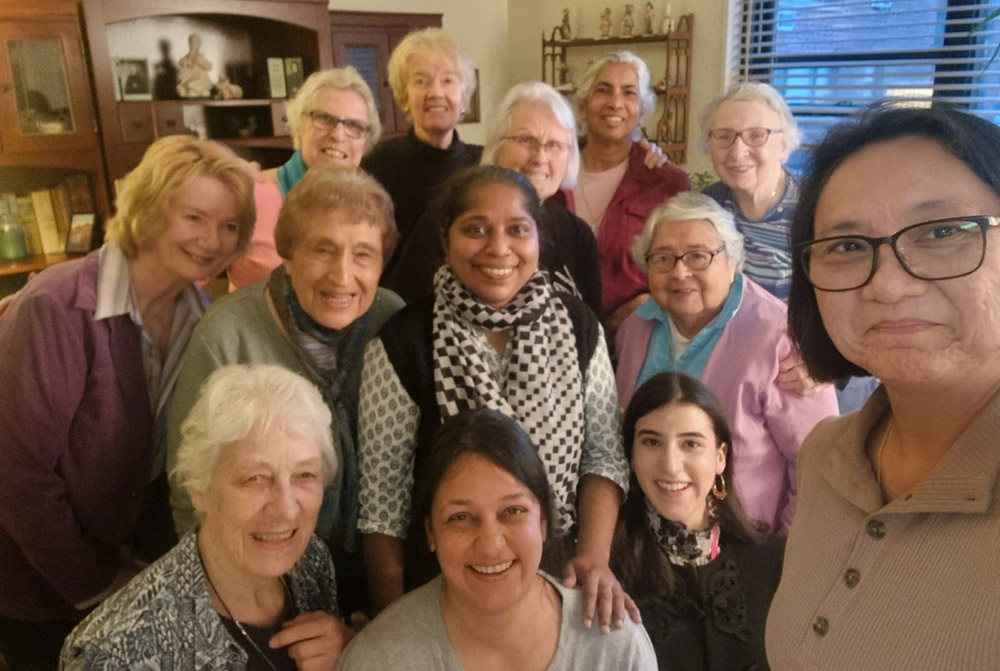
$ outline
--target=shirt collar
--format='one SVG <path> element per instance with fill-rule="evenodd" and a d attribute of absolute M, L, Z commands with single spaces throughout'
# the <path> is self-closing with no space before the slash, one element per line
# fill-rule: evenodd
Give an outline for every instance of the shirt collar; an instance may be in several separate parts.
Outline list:
<path fill-rule="evenodd" d="M 100 250 L 98 265 L 94 319 L 97 321 L 128 314 L 136 323 L 142 323 L 137 317 L 128 269 L 128 260 L 118 246 L 112 242 L 108 242 Z"/>

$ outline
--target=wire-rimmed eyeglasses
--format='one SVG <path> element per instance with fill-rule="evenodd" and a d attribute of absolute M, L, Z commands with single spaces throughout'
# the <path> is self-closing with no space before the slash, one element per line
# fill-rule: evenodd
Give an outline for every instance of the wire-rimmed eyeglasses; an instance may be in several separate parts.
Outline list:
<path fill-rule="evenodd" d="M 650 271 L 661 272 L 671 272 L 679 261 L 693 271 L 701 271 L 707 269 L 717 255 L 725 250 L 725 243 L 715 250 L 694 250 L 678 255 L 665 251 L 655 251 L 646 255 L 645 260 Z"/>
<path fill-rule="evenodd" d="M 782 133 L 783 129 L 768 128 L 762 127 L 751 127 L 738 131 L 731 129 L 714 129 L 708 133 L 708 138 L 711 145 L 721 149 L 727 148 L 733 145 L 737 138 L 741 138 L 744 144 L 749 147 L 758 147 L 764 145 L 772 133 Z"/>
<path fill-rule="evenodd" d="M 913 277 L 923 280 L 945 280 L 969 275 L 980 268 L 985 258 L 988 228 L 1000 225 L 1000 216 L 975 215 L 929 221 L 908 226 L 889 236 L 879 237 L 848 235 L 821 238 L 796 245 L 795 251 L 810 283 L 817 289 L 830 292 L 847 291 L 865 286 L 874 276 L 878 266 L 879 250 L 884 243 L 891 248 L 902 268 Z"/>
<path fill-rule="evenodd" d="M 506 136 L 501 139 L 508 141 L 513 141 L 529 152 L 535 153 L 543 149 L 549 154 L 561 154 L 569 149 L 568 143 L 556 141 L 550 141 L 543 143 L 536 138 L 530 135 L 518 135 L 516 136 Z"/>
<path fill-rule="evenodd" d="M 306 113 L 310 118 L 313 126 L 316 130 L 323 132 L 331 132 L 335 129 L 337 125 L 342 125 L 347 136 L 354 139 L 359 139 L 366 136 L 370 131 L 370 125 L 354 119 L 346 119 L 335 116 L 319 110 L 313 110 Z"/>

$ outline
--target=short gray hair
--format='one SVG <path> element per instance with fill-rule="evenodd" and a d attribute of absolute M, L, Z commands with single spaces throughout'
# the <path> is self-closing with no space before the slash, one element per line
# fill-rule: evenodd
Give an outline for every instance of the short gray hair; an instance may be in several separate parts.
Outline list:
<path fill-rule="evenodd" d="M 487 137 L 482 156 L 481 165 L 495 164 L 496 154 L 510 129 L 512 112 L 517 105 L 528 102 L 539 102 L 547 106 L 556 118 L 560 126 L 569 133 L 569 150 L 567 166 L 560 187 L 569 189 L 575 187 L 580 167 L 580 154 L 576 134 L 576 125 L 574 113 L 565 97 L 548 84 L 537 81 L 529 81 L 515 86 L 509 90 L 500 104 L 496 117 L 488 130 Z"/>
<path fill-rule="evenodd" d="M 179 486 L 203 493 L 208 486 L 213 469 L 224 446 L 244 439 L 255 431 L 265 432 L 278 429 L 292 436 L 316 440 L 320 445 L 323 468 L 324 483 L 329 484 L 338 466 L 331 433 L 332 415 L 318 389 L 303 377 L 283 367 L 272 365 L 240 365 L 225 366 L 215 370 L 204 382 L 196 402 L 181 426 L 181 438 L 176 465 L 170 475 Z"/>
<path fill-rule="evenodd" d="M 683 221 L 706 220 L 711 223 L 725 246 L 725 254 L 737 274 L 742 272 L 745 260 L 743 235 L 736 228 L 733 215 L 708 196 L 694 191 L 685 191 L 675 195 L 652 211 L 647 220 L 641 233 L 634 239 L 631 250 L 633 260 L 644 273 L 649 272 L 646 258 L 659 225 L 666 221 Z"/>
<path fill-rule="evenodd" d="M 712 100 L 703 112 L 700 119 L 701 133 L 699 143 L 703 151 L 708 152 L 708 135 L 711 130 L 715 114 L 718 108 L 723 102 L 731 100 L 739 100 L 763 103 L 779 114 L 782 118 L 783 128 L 783 138 L 788 154 L 792 154 L 801 144 L 801 134 L 796 121 L 783 97 L 771 85 L 761 82 L 744 82 L 733 85 L 723 94 Z"/>
<path fill-rule="evenodd" d="M 381 137 L 382 127 L 377 107 L 369 86 L 353 66 L 316 71 L 308 77 L 297 94 L 286 106 L 286 114 L 295 149 L 301 149 L 299 134 L 303 119 L 318 92 L 323 89 L 348 90 L 359 94 L 364 101 L 367 109 L 367 124 L 371 127 L 365 145 L 366 150 L 374 146 Z"/>
<path fill-rule="evenodd" d="M 631 66 L 637 74 L 638 88 L 641 104 L 639 123 L 633 133 L 633 139 L 638 140 L 640 136 L 639 129 L 654 109 L 656 102 L 656 95 L 652 88 L 650 72 L 644 61 L 631 51 L 623 50 L 607 54 L 596 60 L 585 72 L 580 81 L 577 96 L 577 104 L 579 108 L 583 107 L 600 72 L 607 65 L 621 63 Z M 580 122 L 581 130 L 586 133 L 586 122 L 581 118 Z"/>

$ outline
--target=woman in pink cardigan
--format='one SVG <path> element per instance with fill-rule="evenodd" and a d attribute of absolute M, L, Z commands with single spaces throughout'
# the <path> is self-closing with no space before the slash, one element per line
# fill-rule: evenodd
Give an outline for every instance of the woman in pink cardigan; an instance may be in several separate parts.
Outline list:
<path fill-rule="evenodd" d="M 767 524 L 778 533 L 786 533 L 795 509 L 795 460 L 802 440 L 820 419 L 838 413 L 834 389 L 828 386 L 806 396 L 778 388 L 779 364 L 794 351 L 788 334 L 786 306 L 743 274 L 743 238 L 734 225 L 732 216 L 706 195 L 685 191 L 654 210 L 633 245 L 633 259 L 646 273 L 651 297 L 626 319 L 616 337 L 619 360 L 617 382 L 620 404 L 626 406 L 634 390 L 651 376 L 664 371 L 681 372 L 700 379 L 720 400 L 732 425 L 735 483 L 748 518 Z"/>

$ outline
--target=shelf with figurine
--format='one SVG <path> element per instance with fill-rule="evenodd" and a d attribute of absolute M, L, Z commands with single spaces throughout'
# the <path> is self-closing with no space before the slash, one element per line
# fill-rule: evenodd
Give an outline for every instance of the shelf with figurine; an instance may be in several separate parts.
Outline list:
<path fill-rule="evenodd" d="M 686 162 L 688 141 L 691 58 L 693 35 L 693 14 L 680 15 L 675 22 L 670 15 L 670 2 L 658 27 L 658 32 L 654 31 L 654 14 L 652 2 L 646 2 L 643 9 L 640 27 L 636 25 L 635 4 L 626 4 L 620 22 L 619 34 L 612 35 L 612 15 L 610 7 L 605 7 L 599 14 L 598 37 L 573 37 L 568 10 L 563 9 L 561 24 L 553 29 L 548 37 L 542 32 L 542 80 L 548 82 L 565 95 L 573 95 L 576 91 L 568 64 L 568 50 L 575 48 L 607 48 L 628 45 L 662 45 L 665 55 L 663 74 L 652 86 L 663 102 L 663 111 L 656 125 L 656 140 L 671 161 L 680 164 Z"/>

